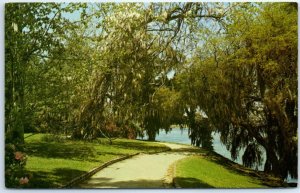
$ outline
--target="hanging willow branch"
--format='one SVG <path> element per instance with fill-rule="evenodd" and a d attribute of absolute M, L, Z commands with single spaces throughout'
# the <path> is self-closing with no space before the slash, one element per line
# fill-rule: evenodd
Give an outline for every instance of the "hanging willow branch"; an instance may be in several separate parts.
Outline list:
<path fill-rule="evenodd" d="M 101 127 L 102 127 L 105 120 L 103 114 L 106 96 L 106 95 L 108 91 L 111 79 L 111 75 L 112 76 L 110 72 L 103 74 L 100 75 L 100 78 L 96 79 L 95 83 L 93 85 L 91 90 L 92 90 L 89 100 L 84 104 L 78 118 L 78 127 L 74 134 L 72 135 L 76 138 L 82 138 L 86 139 L 95 138 L 97 134 L 97 131 L 100 131 L 100 133 L 111 141 L 110 137 L 106 135 L 104 135 L 102 129 L 101 131 Z M 101 122 L 100 124 L 98 123 Z"/>

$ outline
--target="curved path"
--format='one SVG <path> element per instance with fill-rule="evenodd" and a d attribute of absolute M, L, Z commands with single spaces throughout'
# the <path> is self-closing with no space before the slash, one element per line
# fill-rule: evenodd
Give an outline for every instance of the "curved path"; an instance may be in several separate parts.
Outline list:
<path fill-rule="evenodd" d="M 162 143 L 176 151 L 174 151 L 152 154 L 140 154 L 129 159 L 124 160 L 111 165 L 95 174 L 85 181 L 77 185 L 77 188 L 161 188 L 165 187 L 164 181 L 169 167 L 172 163 L 189 155 L 190 153 L 184 149 L 188 150 L 194 147 L 183 145 L 167 143 Z"/>

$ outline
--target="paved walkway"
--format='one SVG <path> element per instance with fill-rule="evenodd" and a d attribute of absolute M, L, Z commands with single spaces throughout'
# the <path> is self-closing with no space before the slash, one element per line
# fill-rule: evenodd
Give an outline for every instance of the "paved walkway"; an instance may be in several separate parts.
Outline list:
<path fill-rule="evenodd" d="M 141 154 L 133 157 L 111 165 L 105 168 L 77 186 L 77 188 L 164 188 L 164 179 L 168 169 L 171 164 L 178 160 L 186 157 L 189 153 L 184 151 L 186 149 L 191 149 L 191 146 L 167 143 L 162 143 L 168 146 L 173 150 L 183 150 L 181 151 L 172 151 L 154 154 Z"/>

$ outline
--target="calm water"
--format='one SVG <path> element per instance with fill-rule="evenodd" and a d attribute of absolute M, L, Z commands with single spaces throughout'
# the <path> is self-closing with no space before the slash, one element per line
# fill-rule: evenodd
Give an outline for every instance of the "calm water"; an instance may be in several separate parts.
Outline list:
<path fill-rule="evenodd" d="M 188 136 L 188 129 L 183 129 L 175 128 L 173 129 L 167 133 L 163 130 L 160 130 L 160 131 L 159 135 L 156 136 L 156 140 L 159 141 L 172 142 L 186 144 L 191 144 L 191 141 Z M 231 159 L 231 157 L 230 153 L 226 148 L 220 141 L 220 135 L 216 133 L 214 133 L 213 136 L 213 145 L 214 151 L 223 156 L 229 159 Z M 241 164 L 242 164 L 241 154 L 235 162 Z M 262 171 L 262 168 L 258 168 L 261 169 Z"/>
<path fill-rule="evenodd" d="M 164 130 L 160 130 L 160 134 L 156 136 L 156 140 L 158 141 L 171 142 L 186 144 L 191 144 L 191 141 L 188 136 L 188 129 L 183 129 L 175 128 L 173 129 L 167 133 Z M 237 160 L 232 160 L 231 158 L 231 154 L 221 142 L 220 139 L 220 134 L 216 133 L 213 133 L 213 147 L 215 152 L 239 164 L 242 164 L 242 155 L 244 150 L 241 150 Z M 263 159 L 263 164 L 257 168 L 252 168 L 258 170 L 263 171 L 263 166 L 265 162 L 265 154 L 264 152 Z M 288 176 L 288 182 L 297 182 L 297 179 L 292 179 Z M 143 138 L 138 138 L 141 139 Z"/>

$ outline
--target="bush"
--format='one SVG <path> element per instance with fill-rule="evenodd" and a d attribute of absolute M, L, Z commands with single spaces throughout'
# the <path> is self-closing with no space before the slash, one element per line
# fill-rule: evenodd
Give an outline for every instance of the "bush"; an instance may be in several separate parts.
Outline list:
<path fill-rule="evenodd" d="M 27 158 L 26 154 L 22 152 L 23 147 L 20 145 L 15 145 L 11 143 L 9 143 L 5 145 L 5 186 L 8 188 L 19 188 L 28 186 L 29 180 L 31 176 L 30 175 L 25 173 L 24 168 Z"/>
<path fill-rule="evenodd" d="M 136 139 L 137 135 L 137 131 L 136 130 L 135 125 L 131 124 L 119 124 L 119 125 L 113 122 L 107 122 L 105 125 L 105 129 L 104 127 L 103 132 L 108 134 L 108 136 L 113 137 L 125 138 L 130 139 Z"/>
<path fill-rule="evenodd" d="M 66 139 L 64 136 L 52 134 L 46 134 L 48 135 L 44 135 L 41 139 L 42 141 L 49 142 L 64 142 Z"/>

